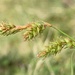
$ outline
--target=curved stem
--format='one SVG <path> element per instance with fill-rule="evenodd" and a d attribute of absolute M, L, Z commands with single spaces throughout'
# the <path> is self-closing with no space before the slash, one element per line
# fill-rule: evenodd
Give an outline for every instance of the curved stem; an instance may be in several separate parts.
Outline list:
<path fill-rule="evenodd" d="M 74 39 L 70 36 L 61 30 L 56 28 L 57 27 L 52 26 L 52 28 L 53 28 L 61 33 L 69 38 L 74 41 L 75 41 L 75 39 Z"/>

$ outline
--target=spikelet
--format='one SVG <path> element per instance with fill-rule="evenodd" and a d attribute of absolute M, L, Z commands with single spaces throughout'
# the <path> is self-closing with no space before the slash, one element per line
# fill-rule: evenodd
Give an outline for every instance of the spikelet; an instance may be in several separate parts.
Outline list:
<path fill-rule="evenodd" d="M 13 29 L 17 26 L 8 24 L 5 23 L 1 23 L 0 26 L 0 34 L 4 35 L 8 35 L 14 32 L 15 31 L 11 29 Z"/>
<path fill-rule="evenodd" d="M 64 48 L 74 48 L 75 46 L 75 42 L 68 38 L 62 38 L 58 39 L 56 41 L 52 42 L 47 46 L 46 46 L 44 50 L 40 52 L 37 56 L 40 57 L 45 57 L 49 55 L 55 55 L 61 51 L 63 47 Z"/>
<path fill-rule="evenodd" d="M 28 28 L 26 32 L 24 34 L 24 38 L 25 40 L 29 40 L 35 37 L 39 34 L 40 34 L 45 30 L 47 26 L 51 26 L 51 25 L 45 22 L 36 22 L 31 24 L 31 28 Z"/>

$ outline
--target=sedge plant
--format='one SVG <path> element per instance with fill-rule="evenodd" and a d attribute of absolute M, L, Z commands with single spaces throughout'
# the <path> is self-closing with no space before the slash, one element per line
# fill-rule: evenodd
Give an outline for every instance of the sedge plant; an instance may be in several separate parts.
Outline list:
<path fill-rule="evenodd" d="M 43 51 L 39 52 L 37 56 L 40 58 L 41 57 L 46 57 L 50 55 L 55 55 L 61 51 L 63 47 L 64 48 L 74 48 L 75 46 L 75 40 L 70 36 L 61 30 L 46 22 L 34 22 L 21 26 L 17 26 L 13 24 L 9 24 L 3 23 L 0 24 L 0 34 L 6 36 L 13 34 L 14 34 L 23 30 L 25 30 L 25 31 L 23 35 L 25 41 L 27 41 L 28 39 L 28 41 L 34 38 L 38 35 L 40 34 L 48 27 L 52 28 L 56 30 L 66 36 L 66 38 L 60 38 L 53 42 L 49 42 L 51 43 L 47 46 L 45 48 Z"/>

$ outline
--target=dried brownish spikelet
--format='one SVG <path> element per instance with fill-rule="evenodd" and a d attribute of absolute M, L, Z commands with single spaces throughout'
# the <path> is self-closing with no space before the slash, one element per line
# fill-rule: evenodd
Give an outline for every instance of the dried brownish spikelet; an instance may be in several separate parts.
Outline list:
<path fill-rule="evenodd" d="M 57 40 L 51 43 L 49 43 L 51 44 L 47 46 L 44 50 L 45 51 L 41 51 L 38 55 L 38 57 L 45 57 L 49 55 L 54 55 L 58 53 L 63 49 L 61 48 L 74 48 L 75 46 L 75 42 L 68 38 L 61 38 Z"/>
<path fill-rule="evenodd" d="M 29 40 L 35 37 L 39 34 L 43 32 L 47 26 L 51 26 L 51 25 L 45 22 L 34 22 L 36 23 L 31 23 L 31 28 L 29 28 L 28 27 L 27 32 L 24 33 L 24 38 L 25 40 Z"/>
<path fill-rule="evenodd" d="M 15 27 L 15 25 L 8 24 L 4 23 L 1 23 L 0 26 L 0 31 L 3 30 L 8 30 Z"/>
<path fill-rule="evenodd" d="M 0 34 L 5 35 L 9 35 L 9 34 L 13 28 L 17 27 L 16 26 L 12 24 L 1 23 L 0 26 Z"/>
<path fill-rule="evenodd" d="M 16 26 L 12 24 L 1 23 L 0 26 L 0 34 L 8 36 L 6 35 L 10 35 L 21 31 L 22 30 L 26 29 L 27 28 L 32 26 L 29 24 L 28 24 L 24 26 Z"/>

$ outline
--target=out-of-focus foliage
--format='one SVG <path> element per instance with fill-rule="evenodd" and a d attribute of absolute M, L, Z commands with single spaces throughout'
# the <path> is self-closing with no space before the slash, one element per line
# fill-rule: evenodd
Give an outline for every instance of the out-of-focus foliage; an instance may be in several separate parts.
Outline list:
<path fill-rule="evenodd" d="M 4 36 L 0 36 L 0 75 L 71 75 L 73 71 L 74 75 L 75 73 L 75 60 L 74 49 L 63 49 L 60 53 L 55 56 L 51 56 L 47 58 L 42 60 L 42 59 L 37 58 L 37 53 L 41 50 L 43 50 L 43 47 L 49 44 L 49 42 L 54 40 L 56 38 L 60 36 L 64 36 L 58 32 L 52 29 L 48 28 L 42 34 L 38 36 L 34 39 L 29 41 L 24 41 L 21 35 L 22 35 L 22 32 L 18 33 L 17 34 L 6 37 Z M 17 25 L 24 25 L 30 22 L 40 21 L 44 21 L 48 22 L 52 24 L 56 27 L 59 28 L 70 35 L 70 36 L 75 37 L 75 0 L 0 0 L 0 22 L 5 21 L 3 22 L 8 22 Z"/>

